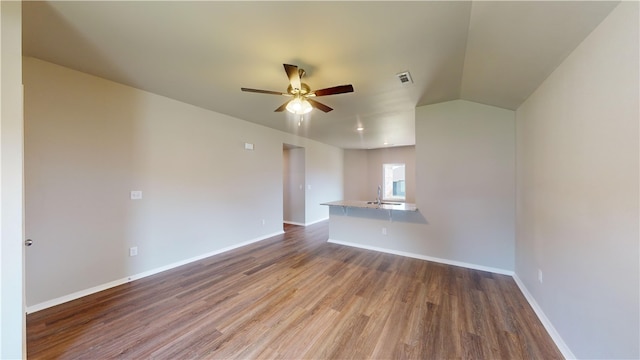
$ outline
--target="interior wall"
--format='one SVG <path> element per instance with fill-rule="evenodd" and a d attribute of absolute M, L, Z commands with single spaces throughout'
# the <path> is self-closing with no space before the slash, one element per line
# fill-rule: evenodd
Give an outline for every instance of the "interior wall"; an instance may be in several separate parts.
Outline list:
<path fill-rule="evenodd" d="M 415 203 L 416 178 L 415 173 L 416 163 L 415 146 L 404 146 L 400 147 L 395 147 L 365 150 L 345 150 L 345 176 L 344 183 L 346 200 L 375 200 L 377 195 L 377 187 L 383 183 L 383 164 L 388 163 L 405 163 L 406 189 L 406 202 Z"/>
<path fill-rule="evenodd" d="M 328 146 L 324 148 L 317 146 L 314 147 L 304 146 L 305 160 L 305 181 L 306 185 L 305 204 L 305 224 L 308 225 L 329 219 L 329 207 L 319 204 L 343 199 L 343 149 Z"/>
<path fill-rule="evenodd" d="M 458 100 L 416 108 L 416 197 L 418 209 L 428 223 L 421 233 L 424 242 L 432 243 L 428 254 L 435 257 L 508 270 L 514 270 L 515 217 L 515 112 L 462 100 Z"/>
<path fill-rule="evenodd" d="M 284 222 L 296 225 L 304 225 L 305 223 L 305 168 L 305 153 L 304 148 L 292 148 L 283 150 L 284 164 L 285 164 L 284 185 Z"/>
<path fill-rule="evenodd" d="M 375 191 L 370 189 L 368 174 L 368 150 L 344 150 L 344 200 L 370 200 L 375 198 Z"/>
<path fill-rule="evenodd" d="M 306 211 L 316 220 L 329 210 L 319 204 L 342 197 L 342 150 L 307 139 L 254 124 L 32 58 L 24 58 L 25 103 L 25 170 L 27 235 L 36 241 L 26 259 L 26 305 L 35 308 L 124 280 L 137 274 L 143 274 L 282 232 L 283 212 L 283 178 L 282 143 L 306 148 L 306 179 L 314 185 L 307 195 Z M 131 190 L 142 190 L 142 200 L 130 200 Z M 129 247 L 138 246 L 138 256 L 129 257 Z M 244 143 L 253 143 L 255 151 L 244 150 Z"/>
<path fill-rule="evenodd" d="M 26 358 L 25 318 L 24 314 L 23 263 L 24 242 L 23 225 L 23 119 L 21 44 L 21 1 L 0 1 L 0 174 L 0 350 L 0 359 L 19 359 Z"/>
<path fill-rule="evenodd" d="M 338 207 L 332 207 L 331 214 L 330 241 L 408 256 L 501 273 L 511 274 L 514 269 L 515 223 L 515 112 L 462 100 L 448 102 L 416 108 L 415 184 L 417 212 L 385 212 L 369 209 L 348 209 L 347 213 Z M 352 164 L 367 158 L 369 168 L 379 168 L 381 177 L 383 161 L 392 160 L 385 158 L 386 151 L 375 152 L 372 157 L 360 152 L 345 151 L 345 173 L 348 177 Z M 366 197 L 352 200 L 370 199 L 369 191 L 364 191 Z M 373 183 L 374 197 L 377 184 Z M 359 181 L 365 183 L 361 176 Z"/>
<path fill-rule="evenodd" d="M 516 274 L 573 354 L 579 358 L 639 358 L 640 305 L 639 193 L 639 40 L 638 2 L 623 2 L 594 30 L 517 111 L 518 169 Z M 541 281 L 537 278 L 540 270 L 543 276 Z"/>

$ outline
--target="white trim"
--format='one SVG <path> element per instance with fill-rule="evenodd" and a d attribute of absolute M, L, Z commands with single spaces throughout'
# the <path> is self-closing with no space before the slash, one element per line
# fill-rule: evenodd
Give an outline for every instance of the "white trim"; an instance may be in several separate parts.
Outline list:
<path fill-rule="evenodd" d="M 468 263 L 433 257 L 424 255 L 390 249 L 371 246 L 331 239 L 327 242 L 348 246 L 381 252 L 413 258 L 430 261 L 477 270 L 490 272 L 504 275 L 513 276 L 514 272 L 510 270 L 490 267 Z"/>
<path fill-rule="evenodd" d="M 565 358 L 566 359 L 576 359 L 576 356 L 572 352 L 545 314 L 519 277 L 514 272 L 513 278 L 516 283 L 545 328 L 560 351 Z"/>
<path fill-rule="evenodd" d="M 293 222 L 289 221 L 283 221 L 283 223 L 288 224 L 300 226 L 307 226 L 314 225 L 314 224 L 329 220 L 328 216 L 327 218 L 325 218 L 310 222 L 306 223 Z"/>
<path fill-rule="evenodd" d="M 51 307 L 67 302 L 95 293 L 114 287 L 121 285 L 130 281 L 126 278 L 122 278 L 117 280 L 86 289 L 66 295 L 31 306 L 26 306 L 26 313 L 29 314 Z"/>
<path fill-rule="evenodd" d="M 329 217 L 325 217 L 327 218 L 324 218 L 317 220 L 311 222 L 305 223 L 305 226 L 308 226 L 325 221 L 329 220 Z"/>
<path fill-rule="evenodd" d="M 106 283 L 47 301 L 27 307 L 26 310 L 27 314 L 32 313 L 92 294 L 136 280 L 146 277 L 187 264 L 212 256 L 219 254 L 257 242 L 279 235 L 284 234 L 284 231 L 277 232 L 236 244 L 220 249 L 166 265 L 140 273 Z"/>

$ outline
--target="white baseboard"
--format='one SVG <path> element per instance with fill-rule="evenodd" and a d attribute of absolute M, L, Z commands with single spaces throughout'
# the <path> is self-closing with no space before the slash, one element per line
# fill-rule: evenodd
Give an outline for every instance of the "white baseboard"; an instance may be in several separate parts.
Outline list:
<path fill-rule="evenodd" d="M 329 218 L 325 218 L 311 222 L 306 223 L 302 223 L 287 221 L 283 221 L 283 223 L 288 224 L 300 226 L 308 226 L 321 222 L 329 220 Z"/>
<path fill-rule="evenodd" d="M 329 220 L 329 217 L 325 218 L 324 218 L 310 222 L 306 223 L 305 226 L 309 226 L 315 224 L 325 221 Z"/>
<path fill-rule="evenodd" d="M 219 254 L 238 248 L 285 233 L 282 231 L 270 234 L 220 249 L 216 250 L 187 259 L 176 262 L 160 267 L 126 277 L 93 287 L 60 297 L 30 306 L 26 307 L 27 314 L 32 313 L 92 294 L 136 280 L 146 277 L 187 264 L 212 256 Z"/>
<path fill-rule="evenodd" d="M 490 272 L 504 275 L 513 276 L 514 272 L 510 270 L 490 267 L 468 263 L 433 257 L 424 255 L 390 249 L 364 245 L 356 243 L 330 239 L 327 242 L 348 246 L 381 252 L 413 258 L 430 261 L 477 270 Z"/>
<path fill-rule="evenodd" d="M 519 277 L 514 272 L 513 278 L 516 283 L 541 322 L 562 354 L 567 359 L 576 359 L 576 356 L 572 352 L 540 307 Z"/>
<path fill-rule="evenodd" d="M 29 314 L 51 307 L 83 297 L 89 295 L 114 287 L 121 285 L 128 282 L 128 278 L 123 278 L 103 284 L 86 289 L 70 294 L 40 303 L 30 306 L 26 307 L 26 313 Z"/>

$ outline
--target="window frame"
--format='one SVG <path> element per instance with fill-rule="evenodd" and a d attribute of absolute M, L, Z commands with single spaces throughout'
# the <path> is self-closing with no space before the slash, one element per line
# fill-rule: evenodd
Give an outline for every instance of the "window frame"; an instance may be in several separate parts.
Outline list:
<path fill-rule="evenodd" d="M 382 163 L 382 193 L 381 200 L 387 201 L 406 202 L 406 163 Z M 388 184 L 387 177 L 387 168 L 393 170 L 393 167 L 403 167 L 403 179 L 401 180 L 393 181 L 393 174 L 391 174 L 392 181 Z M 404 195 L 401 196 L 393 194 L 393 183 L 397 182 L 400 181 L 404 181 Z M 388 196 L 387 194 L 391 194 Z"/>

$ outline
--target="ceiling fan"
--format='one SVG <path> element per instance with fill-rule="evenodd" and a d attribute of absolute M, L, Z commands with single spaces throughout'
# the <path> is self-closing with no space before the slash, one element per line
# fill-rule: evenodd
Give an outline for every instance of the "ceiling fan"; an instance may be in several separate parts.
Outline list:
<path fill-rule="evenodd" d="M 326 113 L 334 109 L 311 98 L 315 97 L 354 92 L 352 84 L 347 85 L 343 85 L 312 91 L 308 85 L 300 81 L 305 74 L 304 70 L 295 65 L 283 64 L 286 73 L 289 79 L 289 85 L 286 92 L 282 92 L 265 90 L 246 88 L 241 88 L 242 91 L 269 94 L 290 96 L 294 98 L 286 102 L 274 111 L 279 112 L 286 110 L 292 113 L 301 115 L 309 112 L 314 108 L 318 109 Z"/>

